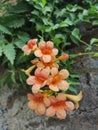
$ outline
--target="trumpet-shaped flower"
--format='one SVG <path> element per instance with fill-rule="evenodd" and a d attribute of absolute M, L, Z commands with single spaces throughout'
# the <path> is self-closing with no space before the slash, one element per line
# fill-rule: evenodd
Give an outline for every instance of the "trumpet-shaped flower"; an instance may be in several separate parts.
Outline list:
<path fill-rule="evenodd" d="M 27 54 L 25 55 L 29 55 L 33 49 L 34 51 L 36 47 L 37 49 L 37 44 L 36 44 L 38 40 L 39 39 L 32 39 L 28 41 L 27 45 L 24 45 L 22 48 L 22 50 Z"/>
<path fill-rule="evenodd" d="M 48 80 L 47 85 L 49 85 L 49 88 L 54 91 L 59 91 L 59 89 L 62 90 L 66 91 L 69 87 L 69 83 L 65 80 L 63 79 L 67 79 L 69 75 L 69 74 L 68 70 L 64 69 L 63 69 L 59 72 L 58 73 L 58 69 L 54 67 L 51 69 L 51 75 L 49 79 Z"/>
<path fill-rule="evenodd" d="M 29 101 L 28 103 L 28 107 L 33 110 L 35 110 L 35 112 L 39 115 L 41 115 L 45 113 L 46 109 L 46 107 L 50 105 L 50 100 L 42 94 L 41 93 L 37 93 L 33 95 L 32 94 L 28 94 L 27 96 Z"/>
<path fill-rule="evenodd" d="M 34 85 L 32 87 L 32 91 L 33 93 L 37 93 L 40 89 L 41 88 L 45 86 L 48 79 L 48 78 L 50 71 L 49 69 L 45 69 L 41 70 L 42 69 L 38 68 L 35 70 L 35 76 L 29 76 L 26 82 L 27 82 L 28 85 Z"/>
<path fill-rule="evenodd" d="M 56 113 L 56 116 L 60 119 L 65 119 L 66 117 L 66 111 L 70 111 L 74 109 L 74 104 L 72 102 L 68 101 L 66 101 L 66 96 L 64 94 L 60 93 L 59 93 L 57 97 L 53 96 L 50 97 L 50 105 L 48 109 L 47 107 L 46 114 L 49 118 L 50 117 L 54 116 Z"/>
<path fill-rule="evenodd" d="M 35 50 L 34 54 L 35 54 L 36 57 L 40 57 L 44 60 L 43 61 L 47 63 L 51 61 L 51 56 L 56 56 L 58 54 L 58 50 L 55 48 L 53 48 L 53 42 L 49 41 L 45 42 L 43 41 L 39 43 L 38 48 L 40 49 Z"/>
<path fill-rule="evenodd" d="M 37 67 L 42 69 L 46 68 L 50 68 L 51 69 L 53 67 L 59 68 L 59 66 L 55 61 L 55 57 L 52 56 L 51 59 L 51 61 L 47 63 L 42 60 L 44 59 L 39 60 L 41 61 L 35 60 L 30 61 L 37 66 Z"/>
<path fill-rule="evenodd" d="M 81 92 L 77 95 L 67 94 L 65 94 L 66 98 L 67 98 L 74 102 L 75 104 L 75 108 L 78 109 L 79 107 L 79 101 L 81 101 L 83 97 L 82 91 L 79 91 Z"/>

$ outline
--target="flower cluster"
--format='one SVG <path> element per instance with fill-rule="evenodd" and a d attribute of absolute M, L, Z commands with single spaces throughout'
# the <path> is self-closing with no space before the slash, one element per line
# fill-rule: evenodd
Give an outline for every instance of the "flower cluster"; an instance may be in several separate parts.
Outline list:
<path fill-rule="evenodd" d="M 68 54 L 64 54 L 58 57 L 57 58 L 58 53 L 58 49 L 53 47 L 55 46 L 54 45 L 52 41 L 46 41 L 48 42 L 42 41 L 38 43 L 38 39 L 32 39 L 28 41 L 27 45 L 24 45 L 22 48 L 26 55 L 31 55 L 29 54 L 33 51 L 37 59 L 35 60 L 36 59 L 31 60 L 32 66 L 26 70 L 22 69 L 28 77 L 26 81 L 27 84 L 32 86 L 32 94 L 28 94 L 27 96 L 29 101 L 28 103 L 28 107 L 33 110 L 39 115 L 45 114 L 49 117 L 51 117 L 55 115 L 60 119 L 65 119 L 66 117 L 66 113 L 67 111 L 71 111 L 75 109 L 78 109 L 79 105 L 79 103 L 78 103 L 82 98 L 82 93 L 81 91 L 78 95 L 74 95 L 66 94 L 66 92 L 69 88 L 70 87 L 70 83 L 68 82 L 69 72 L 67 69 L 59 69 L 58 61 L 63 60 L 68 60 L 69 57 Z M 32 75 L 31 73 L 33 70 L 34 74 Z"/>

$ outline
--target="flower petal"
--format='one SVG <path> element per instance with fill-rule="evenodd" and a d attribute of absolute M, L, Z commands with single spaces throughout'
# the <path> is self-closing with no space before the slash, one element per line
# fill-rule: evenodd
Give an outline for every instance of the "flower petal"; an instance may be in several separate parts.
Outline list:
<path fill-rule="evenodd" d="M 58 68 L 54 67 L 52 67 L 51 72 L 51 73 L 53 76 L 57 74 L 58 72 Z"/>
<path fill-rule="evenodd" d="M 36 80 L 35 81 L 35 76 L 29 76 L 26 81 L 26 82 L 28 85 L 32 85 L 35 84 Z"/>
<path fill-rule="evenodd" d="M 50 107 L 46 110 L 46 116 L 51 117 L 55 115 L 55 110 L 52 106 Z"/>
<path fill-rule="evenodd" d="M 50 69 L 48 67 L 47 69 L 43 69 L 41 72 L 41 74 L 47 78 L 48 78 L 50 71 Z"/>
<path fill-rule="evenodd" d="M 49 98 L 45 97 L 44 100 L 44 102 L 45 106 L 49 106 L 50 105 L 50 101 Z"/>
<path fill-rule="evenodd" d="M 33 49 L 33 47 L 37 44 L 35 43 L 39 40 L 37 39 L 30 39 L 27 44 L 28 44 L 28 47 L 32 49 Z"/>
<path fill-rule="evenodd" d="M 56 56 L 58 53 L 58 49 L 54 48 L 52 50 L 52 55 Z"/>
<path fill-rule="evenodd" d="M 36 75 L 34 76 L 39 76 L 41 72 L 41 68 L 38 68 L 36 69 L 34 74 Z"/>
<path fill-rule="evenodd" d="M 66 104 L 65 110 L 66 109 L 68 111 L 74 110 L 75 106 L 74 105 L 71 101 L 67 101 Z"/>
<path fill-rule="evenodd" d="M 32 92 L 35 93 L 36 93 L 40 90 L 41 86 L 40 84 L 36 84 L 32 86 Z"/>
<path fill-rule="evenodd" d="M 53 63 L 53 65 L 51 66 L 58 68 L 59 68 L 59 65 L 57 63 Z"/>
<path fill-rule="evenodd" d="M 61 93 L 58 93 L 57 98 L 56 96 L 57 100 L 62 101 L 60 100 L 64 100 L 65 102 L 66 98 L 65 94 Z"/>
<path fill-rule="evenodd" d="M 54 97 L 56 96 L 50 96 L 49 99 L 51 103 L 56 103 L 57 101 L 58 100 Z"/>
<path fill-rule="evenodd" d="M 61 77 L 62 75 L 62 79 L 67 79 L 69 77 L 69 73 L 67 69 L 62 69 L 60 72 Z"/>
<path fill-rule="evenodd" d="M 66 111 L 63 109 L 59 109 L 56 113 L 57 117 L 60 119 L 65 119 L 66 117 Z"/>
<path fill-rule="evenodd" d="M 37 103 L 33 102 L 35 101 L 30 101 L 28 102 L 28 106 L 30 109 L 34 109 L 33 110 L 37 108 Z"/>
<path fill-rule="evenodd" d="M 55 91 L 59 91 L 59 88 L 55 85 L 50 84 L 49 87 L 51 90 Z"/>
<path fill-rule="evenodd" d="M 37 65 L 37 67 L 43 69 L 45 67 L 43 63 L 40 61 L 39 61 Z"/>
<path fill-rule="evenodd" d="M 45 113 L 45 105 L 42 103 L 41 103 L 38 105 L 36 110 L 38 115 L 41 115 Z"/>
<path fill-rule="evenodd" d="M 46 45 L 48 46 L 46 47 L 53 48 L 53 42 L 51 41 L 47 41 Z"/>
<path fill-rule="evenodd" d="M 43 57 L 42 58 L 45 63 L 47 63 L 51 61 L 51 56 L 49 55 L 43 55 Z"/>
<path fill-rule="evenodd" d="M 68 90 L 69 86 L 69 83 L 67 81 L 63 80 L 58 84 L 59 89 L 64 90 L 64 91 Z"/>
<path fill-rule="evenodd" d="M 42 53 L 40 49 L 34 51 L 34 55 L 37 57 L 42 57 Z"/>
<path fill-rule="evenodd" d="M 46 45 L 45 41 L 41 41 L 38 45 L 39 48 L 41 49 L 45 47 Z"/>
<path fill-rule="evenodd" d="M 31 51 L 31 49 L 29 49 L 28 45 L 24 45 L 22 48 L 22 50 L 26 53 L 24 54 L 29 55 Z"/>
<path fill-rule="evenodd" d="M 29 93 L 28 95 L 27 93 L 28 100 L 33 100 L 34 95 L 33 97 L 33 95 Z"/>

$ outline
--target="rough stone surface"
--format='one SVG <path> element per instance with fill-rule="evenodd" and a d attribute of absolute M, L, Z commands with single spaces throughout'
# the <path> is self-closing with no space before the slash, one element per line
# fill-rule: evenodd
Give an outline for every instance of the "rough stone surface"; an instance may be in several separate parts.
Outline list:
<path fill-rule="evenodd" d="M 82 57 L 84 58 L 80 58 L 78 62 L 74 65 L 76 69 L 74 69 L 74 71 L 79 73 L 80 75 L 80 81 L 81 83 L 79 87 L 79 91 L 80 89 L 83 91 L 83 95 L 84 95 L 83 99 L 80 103 L 80 107 L 79 109 L 74 111 L 67 114 L 67 118 L 64 120 L 59 120 L 56 118 L 48 118 L 44 116 L 38 117 L 33 111 L 28 109 L 27 105 L 27 101 L 26 94 L 23 92 L 19 93 L 16 88 L 10 90 L 6 85 L 1 91 L 0 98 L 0 130 L 98 130 L 98 59 L 89 58 L 87 57 Z"/>

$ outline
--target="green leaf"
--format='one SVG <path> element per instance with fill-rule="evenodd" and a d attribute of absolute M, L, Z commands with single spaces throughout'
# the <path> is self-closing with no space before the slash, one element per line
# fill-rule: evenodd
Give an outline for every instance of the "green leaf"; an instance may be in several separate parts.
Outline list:
<path fill-rule="evenodd" d="M 29 34 L 25 32 L 19 32 L 18 34 L 18 38 L 22 41 L 26 43 L 30 38 Z"/>
<path fill-rule="evenodd" d="M 93 43 L 98 43 L 98 39 L 94 38 L 93 37 L 90 41 L 90 45 L 95 44 Z"/>
<path fill-rule="evenodd" d="M 93 25 L 98 25 L 98 20 L 94 20 L 92 24 Z"/>
<path fill-rule="evenodd" d="M 98 57 L 98 53 L 96 53 L 95 52 L 94 57 Z"/>
<path fill-rule="evenodd" d="M 5 55 L 12 65 L 14 64 L 15 56 L 16 54 L 13 44 L 9 44 L 5 46 L 4 45 L 3 51 Z"/>
<path fill-rule="evenodd" d="M 42 4 L 45 6 L 47 2 L 46 0 L 42 0 Z"/>
<path fill-rule="evenodd" d="M 0 75 L 0 89 L 2 86 L 3 88 L 6 83 L 9 76 L 9 73 L 7 69 L 2 75 L 1 77 Z"/>
<path fill-rule="evenodd" d="M 76 94 L 78 93 L 77 89 L 73 86 L 70 86 L 69 89 L 70 91 L 75 93 Z"/>
<path fill-rule="evenodd" d="M 74 73 L 69 75 L 71 76 L 69 77 L 74 78 L 79 78 L 79 75 Z"/>
<path fill-rule="evenodd" d="M 68 27 L 69 26 L 67 22 L 66 21 L 62 21 L 59 25 L 61 27 Z"/>
<path fill-rule="evenodd" d="M 17 28 L 22 27 L 25 23 L 25 19 L 23 18 L 16 18 L 18 19 L 13 19 L 10 23 L 6 24 L 11 28 Z"/>
<path fill-rule="evenodd" d="M 8 28 L 4 27 L 6 26 L 0 25 L 0 31 L 6 34 L 12 35 L 10 31 L 9 32 Z"/>
<path fill-rule="evenodd" d="M 10 13 L 17 14 L 24 13 L 30 11 L 30 7 L 26 2 L 22 1 L 21 2 L 17 2 L 17 4 L 16 5 L 11 7 L 9 10 Z"/>
<path fill-rule="evenodd" d="M 26 43 L 20 40 L 15 41 L 14 43 L 17 47 L 21 49 Z"/>
<path fill-rule="evenodd" d="M 79 40 L 72 35 L 70 36 L 72 40 L 75 44 L 79 45 Z"/>
<path fill-rule="evenodd" d="M 18 39 L 16 39 L 14 43 L 17 47 L 21 49 L 26 43 L 30 38 L 29 34 L 25 32 L 19 32 L 18 35 Z"/>
<path fill-rule="evenodd" d="M 72 37 L 73 35 L 76 39 L 80 40 L 80 35 L 79 30 L 80 29 L 76 28 L 72 31 Z"/>
<path fill-rule="evenodd" d="M 78 81 L 70 81 L 70 84 L 73 85 L 80 85 L 80 82 Z"/>
<path fill-rule="evenodd" d="M 2 48 L 0 46 L 0 56 L 2 56 L 2 52 L 3 52 Z"/>
<path fill-rule="evenodd" d="M 78 10 L 83 10 L 83 8 L 77 5 L 74 5 L 68 4 L 66 8 L 68 11 L 73 12 L 74 12 Z"/>

